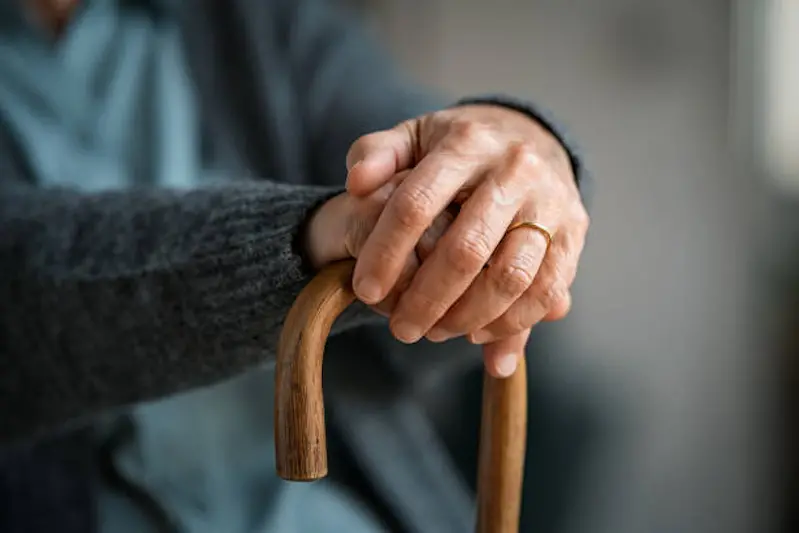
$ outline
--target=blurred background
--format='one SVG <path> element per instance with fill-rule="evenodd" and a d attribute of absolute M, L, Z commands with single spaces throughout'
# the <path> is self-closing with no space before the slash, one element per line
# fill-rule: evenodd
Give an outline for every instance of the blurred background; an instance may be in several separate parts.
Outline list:
<path fill-rule="evenodd" d="M 529 434 L 521 530 L 542 533 L 799 533 L 799 186 L 799 0 L 329 0 L 344 2 L 364 16 L 376 36 L 416 80 L 451 97 L 502 92 L 543 104 L 568 126 L 582 148 L 595 185 L 587 193 L 593 223 L 573 295 L 575 307 L 567 320 L 534 328 L 529 363 Z M 482 369 L 455 352 L 462 373 L 419 373 L 417 390 L 465 480 L 475 481 Z M 357 475 L 363 463 L 344 466 L 337 475 L 367 496 L 375 489 Z M 423 360 L 428 354 L 413 347 L 397 347 L 400 360 L 413 351 Z M 360 358 L 357 369 L 369 368 Z"/>
<path fill-rule="evenodd" d="M 524 523 L 541 531 L 608 533 L 642 532 L 743 533 L 799 530 L 791 515 L 799 489 L 795 481 L 797 440 L 790 432 L 796 417 L 799 255 L 799 3 L 794 0 L 493 0 L 367 0 L 355 3 L 399 60 L 422 82 L 451 95 L 503 91 L 544 103 L 565 120 L 583 147 L 596 181 L 591 207 L 592 230 L 576 287 L 574 313 L 563 324 L 542 326 L 534 334 L 541 358 L 531 363 L 531 380 L 547 401 L 531 403 L 531 433 Z M 446 403 L 430 391 L 432 406 Z"/>

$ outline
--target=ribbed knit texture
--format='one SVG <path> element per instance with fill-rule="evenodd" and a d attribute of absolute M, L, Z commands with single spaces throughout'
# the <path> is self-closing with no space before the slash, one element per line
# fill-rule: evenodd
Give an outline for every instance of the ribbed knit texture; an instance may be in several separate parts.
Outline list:
<path fill-rule="evenodd" d="M 342 185 L 344 153 L 356 137 L 446 105 L 399 77 L 372 41 L 363 38 L 345 13 L 331 12 L 327 1 L 308 0 L 153 2 L 173 7 L 180 20 L 193 82 L 197 88 L 203 119 L 226 163 L 225 186 L 181 192 L 150 189 L 90 195 L 36 188 L 23 151 L 5 141 L 7 129 L 0 118 L 0 400 L 0 501 L 0 532 L 82 533 L 93 530 L 96 501 L 91 484 L 91 452 L 85 432 L 60 434 L 26 447 L 9 446 L 105 410 L 224 380 L 270 360 L 281 322 L 294 298 L 309 279 L 297 244 L 307 212 Z M 356 307 L 338 322 L 337 331 L 377 317 Z M 271 177 L 293 185 L 231 180 L 239 167 L 260 178 Z M 518 108 L 522 103 L 488 98 L 491 102 Z M 394 493 L 389 499 L 402 505 L 409 495 Z M 574 165 L 582 189 L 581 164 Z M 330 188 L 308 187 L 310 183 L 334 185 Z M 422 468 L 406 460 L 402 468 Z M 533 118 L 541 115 L 526 107 Z"/>
<path fill-rule="evenodd" d="M 4 411 L 0 441 L 14 440 L 87 413 L 215 382 L 269 360 L 287 310 L 309 278 L 296 247 L 297 232 L 309 209 L 335 191 L 329 188 L 243 182 L 185 192 L 146 190 L 85 195 L 65 190 L 39 190 L 5 183 L 0 198 L 0 294 L 4 295 L 0 317 L 4 362 L 0 376 L 0 404 L 15 407 Z"/>

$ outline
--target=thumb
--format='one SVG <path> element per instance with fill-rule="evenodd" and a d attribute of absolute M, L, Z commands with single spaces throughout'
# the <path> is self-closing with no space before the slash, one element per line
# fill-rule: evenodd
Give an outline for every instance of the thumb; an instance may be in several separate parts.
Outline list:
<path fill-rule="evenodd" d="M 372 193 L 390 180 L 396 173 L 411 168 L 415 163 L 415 147 L 418 143 L 416 133 L 416 120 L 404 122 L 393 128 L 369 134 L 361 137 L 353 143 L 347 155 L 346 162 L 348 172 L 346 186 L 348 192 L 355 196 L 365 196 Z"/>
<path fill-rule="evenodd" d="M 483 345 L 483 351 L 485 367 L 487 372 L 494 377 L 499 378 L 505 378 L 511 376 L 515 371 L 518 365 L 518 361 L 525 356 L 525 346 L 532 330 L 528 329 L 520 333 Z"/>

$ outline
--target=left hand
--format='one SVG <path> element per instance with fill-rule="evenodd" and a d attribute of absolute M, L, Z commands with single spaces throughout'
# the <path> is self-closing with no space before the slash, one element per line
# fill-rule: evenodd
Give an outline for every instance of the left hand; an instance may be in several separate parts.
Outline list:
<path fill-rule="evenodd" d="M 391 314 L 391 330 L 403 342 L 415 342 L 425 335 L 435 342 L 466 334 L 473 343 L 483 344 L 487 370 L 497 377 L 512 375 L 533 325 L 544 319 L 556 320 L 567 315 L 571 301 L 569 290 L 575 277 L 589 222 L 564 148 L 544 127 L 520 112 L 494 105 L 470 105 L 440 111 L 401 123 L 392 129 L 367 135 L 354 142 L 347 157 L 349 193 L 359 197 L 373 192 L 402 170 L 411 170 L 390 197 L 374 229 L 362 247 L 354 273 L 355 294 L 368 305 L 380 302 L 390 293 L 401 273 L 405 259 L 437 216 L 455 202 L 461 207 L 454 221 L 416 273 Z M 506 233 L 512 224 L 525 221 L 539 223 L 551 231 L 551 245 L 541 232 L 525 227 Z"/>

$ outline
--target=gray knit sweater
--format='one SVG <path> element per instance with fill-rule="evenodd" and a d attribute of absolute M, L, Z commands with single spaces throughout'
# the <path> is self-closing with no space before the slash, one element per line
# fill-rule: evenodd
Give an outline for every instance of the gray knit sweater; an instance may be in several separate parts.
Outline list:
<path fill-rule="evenodd" d="M 3 363 L 0 375 L 0 402 L 4 407 L 0 432 L 1 440 L 22 436 L 104 408 L 155 397 L 224 378 L 264 361 L 276 341 L 282 320 L 295 295 L 308 279 L 295 245 L 298 228 L 311 207 L 332 192 L 327 189 L 258 182 L 183 192 L 152 190 L 87 195 L 63 190 L 39 191 L 15 184 L 4 184 L 0 198 L 0 249 L 2 253 L 0 284 Z"/>
<path fill-rule="evenodd" d="M 330 170 L 356 136 L 436 105 L 400 83 L 382 61 L 342 20 L 326 15 L 318 2 L 205 2 L 180 10 L 193 72 L 209 123 L 246 170 L 228 183 L 181 192 L 157 189 L 85 194 L 69 190 L 41 189 L 28 182 L 26 164 L 0 122 L 0 406 L 0 443 L 23 439 L 95 413 L 223 380 L 269 360 L 285 313 L 311 274 L 302 261 L 301 228 L 311 208 L 340 189 L 342 169 Z M 536 109 L 497 99 L 498 104 L 517 106 L 563 134 Z M 358 103 L 348 92 L 368 81 L 371 87 Z M 241 55 L 242 35 L 271 37 L 248 41 L 250 54 Z M 251 172 L 280 176 L 281 181 L 253 180 Z M 345 328 L 367 315 L 355 313 L 339 325 Z M 579 180 L 583 168 L 574 152 L 571 157 Z M 306 120 L 300 125 L 292 122 L 292 116 Z M 271 142 L 270 153 L 259 148 Z M 281 80 L 263 84 L 274 75 Z"/>

